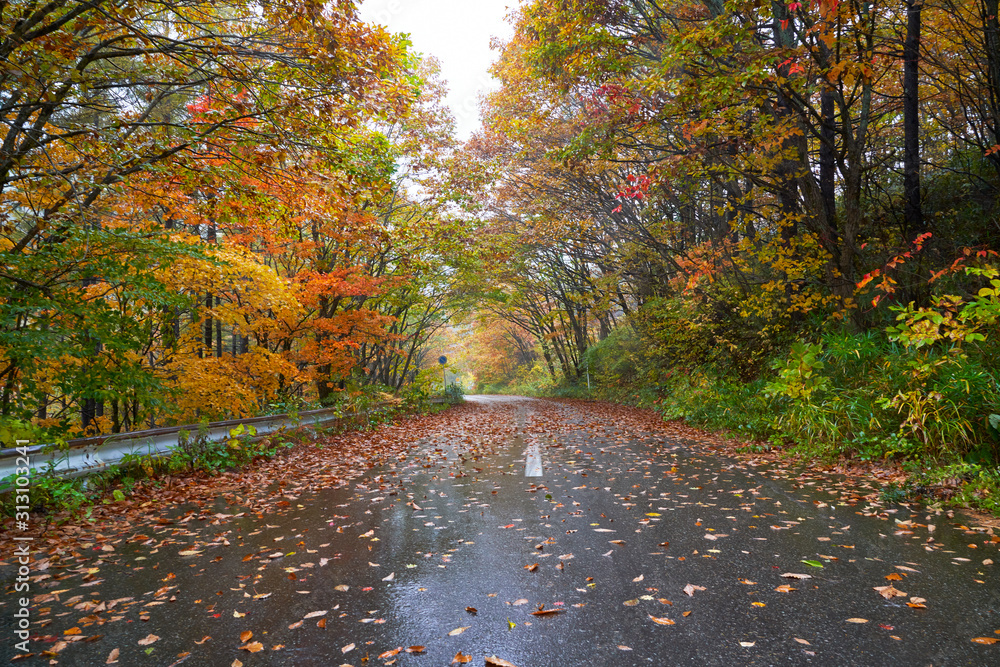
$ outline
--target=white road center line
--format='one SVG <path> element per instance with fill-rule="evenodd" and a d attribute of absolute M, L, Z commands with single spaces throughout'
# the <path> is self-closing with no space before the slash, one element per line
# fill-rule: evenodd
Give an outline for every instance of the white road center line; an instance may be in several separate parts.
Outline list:
<path fill-rule="evenodd" d="M 528 447 L 525 454 L 526 458 L 525 473 L 526 477 L 543 477 L 541 455 L 539 446 L 536 441 Z"/>

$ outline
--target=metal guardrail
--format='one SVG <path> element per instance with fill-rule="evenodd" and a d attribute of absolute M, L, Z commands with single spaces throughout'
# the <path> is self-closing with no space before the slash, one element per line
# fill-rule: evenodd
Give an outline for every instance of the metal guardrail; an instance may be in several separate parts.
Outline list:
<path fill-rule="evenodd" d="M 48 472 L 62 478 L 71 478 L 89 475 L 119 463 L 127 457 L 153 456 L 162 457 L 171 455 L 179 446 L 179 434 L 182 430 L 194 435 L 200 433 L 200 423 L 70 440 L 67 448 L 60 448 L 47 444 L 29 444 L 26 449 L 32 469 L 38 472 Z M 317 425 L 371 415 L 380 411 L 389 404 L 383 403 L 366 412 L 343 414 L 332 408 L 304 411 L 293 417 L 288 414 L 222 421 L 208 423 L 205 438 L 214 442 L 230 439 L 230 430 L 242 425 L 253 425 L 258 438 L 273 434 L 285 429 Z M 15 475 L 18 467 L 17 458 L 23 455 L 15 448 L 0 449 L 0 480 Z M 0 481 L 0 491 L 5 492 L 10 484 Z M 429 399 L 433 403 L 442 403 L 445 399 Z"/>

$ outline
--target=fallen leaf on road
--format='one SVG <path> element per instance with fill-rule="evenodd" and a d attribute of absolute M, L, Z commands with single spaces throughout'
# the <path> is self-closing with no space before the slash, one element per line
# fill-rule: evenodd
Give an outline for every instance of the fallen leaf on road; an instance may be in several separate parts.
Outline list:
<path fill-rule="evenodd" d="M 118 648 L 114 648 L 110 653 L 107 658 L 105 664 L 114 664 L 118 663 L 118 658 L 120 652 Z"/>
<path fill-rule="evenodd" d="M 749 642 L 741 641 L 739 646 L 746 647 L 751 647 L 755 646 L 755 642 Z"/>
<path fill-rule="evenodd" d="M 450 664 L 462 664 L 467 663 L 471 661 L 471 655 L 467 655 L 463 654 L 459 651 L 452 660 Z"/>
<path fill-rule="evenodd" d="M 693 597 L 695 591 L 703 591 L 707 589 L 705 587 L 689 584 L 687 584 L 683 590 L 686 594 Z"/>
<path fill-rule="evenodd" d="M 626 645 L 618 645 L 617 648 L 623 651 L 629 651 L 633 650 L 632 648 Z"/>
<path fill-rule="evenodd" d="M 401 647 L 387 651 L 386 651 L 379 655 L 379 659 L 386 659 L 394 656 L 400 653 L 404 649 Z"/>
<path fill-rule="evenodd" d="M 406 648 L 406 652 L 409 653 L 416 654 L 423 653 L 426 646 L 417 645 Z"/>
<path fill-rule="evenodd" d="M 253 636 L 253 632 L 248 630 L 241 633 L 240 636 L 240 641 L 244 643 L 248 642 Z"/>
<path fill-rule="evenodd" d="M 350 587 L 347 585 L 345 585 L 341 584 L 343 585 L 338 585 L 334 587 L 334 590 L 342 592 L 344 592 L 348 591 Z"/>
<path fill-rule="evenodd" d="M 743 584 L 748 585 L 756 585 L 757 582 L 756 582 L 746 579 L 740 578 L 738 581 Z"/>
<path fill-rule="evenodd" d="M 896 573 L 889 573 L 891 574 L 885 576 L 885 579 L 891 581 L 901 581 L 904 579 L 903 578 L 900 574 Z"/>
<path fill-rule="evenodd" d="M 194 550 L 184 550 L 186 551 L 182 551 L 178 552 L 178 555 L 183 556 L 193 556 L 198 555 L 202 553 L 202 551 Z"/>
<path fill-rule="evenodd" d="M 239 659 L 234 659 L 234 661 L 232 662 L 230 667 L 243 667 L 244 662 L 243 664 Z"/>
<path fill-rule="evenodd" d="M 514 664 L 507 661 L 499 658 L 494 655 L 494 656 L 485 657 L 485 665 L 488 667 L 516 667 Z"/>
<path fill-rule="evenodd" d="M 919 573 L 920 571 L 910 567 L 900 565 L 896 565 L 895 567 L 900 570 L 908 572 Z"/>
<path fill-rule="evenodd" d="M 811 645 L 810 642 L 804 639 L 799 638 L 795 637 L 794 640 L 795 641 L 801 644 L 807 645 Z"/>
<path fill-rule="evenodd" d="M 261 642 L 257 641 L 240 646 L 239 649 L 249 651 L 247 652 L 256 653 L 261 651 L 265 648 Z"/>
<path fill-rule="evenodd" d="M 351 651 L 355 648 L 355 643 L 351 643 L 341 648 L 342 653 L 345 654 Z"/>
<path fill-rule="evenodd" d="M 644 580 L 644 575 L 640 574 L 640 575 L 633 579 L 633 583 L 640 582 Z"/>
<path fill-rule="evenodd" d="M 895 597 L 906 597 L 906 593 L 898 590 L 891 585 L 874 587 L 873 588 L 884 598 L 889 600 Z"/>
<path fill-rule="evenodd" d="M 526 566 L 524 566 L 524 569 L 528 570 L 529 572 L 533 572 L 537 570 L 537 569 L 539 565 L 536 561 L 536 563 Z"/>
<path fill-rule="evenodd" d="M 475 615 L 479 611 L 475 608 L 470 606 L 465 609 L 467 612 Z"/>
<path fill-rule="evenodd" d="M 142 646 L 146 646 L 154 643 L 160 639 L 160 637 L 154 634 L 149 634 L 144 639 L 138 640 L 138 644 Z"/>
<path fill-rule="evenodd" d="M 314 611 L 308 613 L 302 618 L 307 619 L 324 616 L 329 612 L 321 609 L 321 611 Z"/>
<path fill-rule="evenodd" d="M 849 618 L 845 620 L 847 621 L 846 622 L 857 624 L 861 624 L 868 623 L 868 619 L 858 618 Z"/>
<path fill-rule="evenodd" d="M 980 644 L 989 645 L 1000 643 L 1000 639 L 996 638 L 986 637 L 976 637 L 971 640 L 972 642 Z"/>
<path fill-rule="evenodd" d="M 551 609 L 543 610 L 545 609 L 540 609 L 531 613 L 531 615 L 538 616 L 542 616 L 555 615 L 559 613 L 559 610 Z"/>
<path fill-rule="evenodd" d="M 447 634 L 450 636 L 456 636 L 462 633 L 472 626 L 463 626 L 454 629 Z"/>
<path fill-rule="evenodd" d="M 387 576 L 381 579 L 384 581 L 388 582 L 393 580 L 394 578 L 394 573 L 395 572 L 391 573 Z"/>
<path fill-rule="evenodd" d="M 194 643 L 198 645 L 202 645 L 203 644 L 210 639 L 211 639 L 211 637 L 206 635 L 200 640 L 196 640 Z"/>
<path fill-rule="evenodd" d="M 794 573 L 788 572 L 790 573 L 785 573 L 779 576 L 786 578 L 801 579 L 811 579 L 813 575 Z"/>
<path fill-rule="evenodd" d="M 788 585 L 782 585 L 775 588 L 775 591 L 784 593 L 788 593 L 797 590 L 799 590 Z"/>
<path fill-rule="evenodd" d="M 233 612 L 233 617 L 236 618 L 241 618 L 246 616 L 246 613 L 239 612 L 235 610 Z"/>
<path fill-rule="evenodd" d="M 668 618 L 662 617 L 656 617 L 650 614 L 649 617 L 654 623 L 661 625 L 675 625 L 675 621 Z"/>
<path fill-rule="evenodd" d="M 287 629 L 296 629 L 302 626 L 304 621 L 301 620 L 296 622 L 289 625 Z"/>
<path fill-rule="evenodd" d="M 633 599 L 623 602 L 623 605 L 628 606 L 634 606 L 638 604 L 640 600 L 636 599 Z"/>
<path fill-rule="evenodd" d="M 813 567 L 823 568 L 824 567 L 822 563 L 818 561 L 814 560 L 802 560 L 801 562 L 805 564 L 809 565 Z"/>

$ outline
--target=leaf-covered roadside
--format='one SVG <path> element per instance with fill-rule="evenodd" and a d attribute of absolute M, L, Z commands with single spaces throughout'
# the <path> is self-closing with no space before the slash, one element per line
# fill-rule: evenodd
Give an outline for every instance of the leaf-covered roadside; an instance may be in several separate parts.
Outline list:
<path fill-rule="evenodd" d="M 63 478 L 54 471 L 32 469 L 29 476 L 31 491 L 31 509 L 41 526 L 59 525 L 82 518 L 89 520 L 97 506 L 116 506 L 127 499 L 145 498 L 163 488 L 232 473 L 243 473 L 248 467 L 275 457 L 282 457 L 295 446 L 320 446 L 326 434 L 348 430 L 376 428 L 385 422 L 414 411 L 426 413 L 444 409 L 446 405 L 429 403 L 424 396 L 412 400 L 383 401 L 378 409 L 358 413 L 357 408 L 367 407 L 368 401 L 342 405 L 356 410 L 326 427 L 302 428 L 258 438 L 252 427 L 238 426 L 230 430 L 230 440 L 214 442 L 203 437 L 204 420 L 196 429 L 181 431 L 179 446 L 168 456 L 135 455 L 85 477 Z M 0 494 L 0 514 L 8 519 L 14 516 L 16 499 L 13 493 Z"/>
<path fill-rule="evenodd" d="M 162 664 L 289 665 L 312 659 L 327 664 L 538 664 L 530 658 L 559 648 L 568 664 L 644 664 L 662 658 L 663 646 L 679 661 L 710 652 L 738 664 L 766 654 L 864 664 L 864 656 L 882 655 L 882 664 L 905 664 L 937 641 L 970 660 L 989 661 L 997 625 L 993 598 L 1000 541 L 994 530 L 948 512 L 879 501 L 880 478 L 856 479 L 757 455 L 721 456 L 725 442 L 680 424 L 663 422 L 655 413 L 606 403 L 496 400 L 390 424 L 377 432 L 347 434 L 293 450 L 288 460 L 265 462 L 243 473 L 181 483 L 75 526 L 63 526 L 50 536 L 32 582 L 37 644 L 57 663 Z M 523 446 L 535 443 L 544 452 L 544 478 L 523 477 Z M 565 641 L 586 631 L 587 641 Z M 708 648 L 705 633 L 718 637 Z"/>

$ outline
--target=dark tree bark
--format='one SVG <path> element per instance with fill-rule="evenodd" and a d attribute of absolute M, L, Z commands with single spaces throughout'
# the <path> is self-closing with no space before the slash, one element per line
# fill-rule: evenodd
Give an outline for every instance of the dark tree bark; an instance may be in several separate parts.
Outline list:
<path fill-rule="evenodd" d="M 908 240 L 923 232 L 925 227 L 921 207 L 920 184 L 919 98 L 919 63 L 922 0 L 905 0 L 907 8 L 907 24 L 903 52 L 903 106 L 904 152 L 903 180 L 904 198 L 904 223 Z"/>

